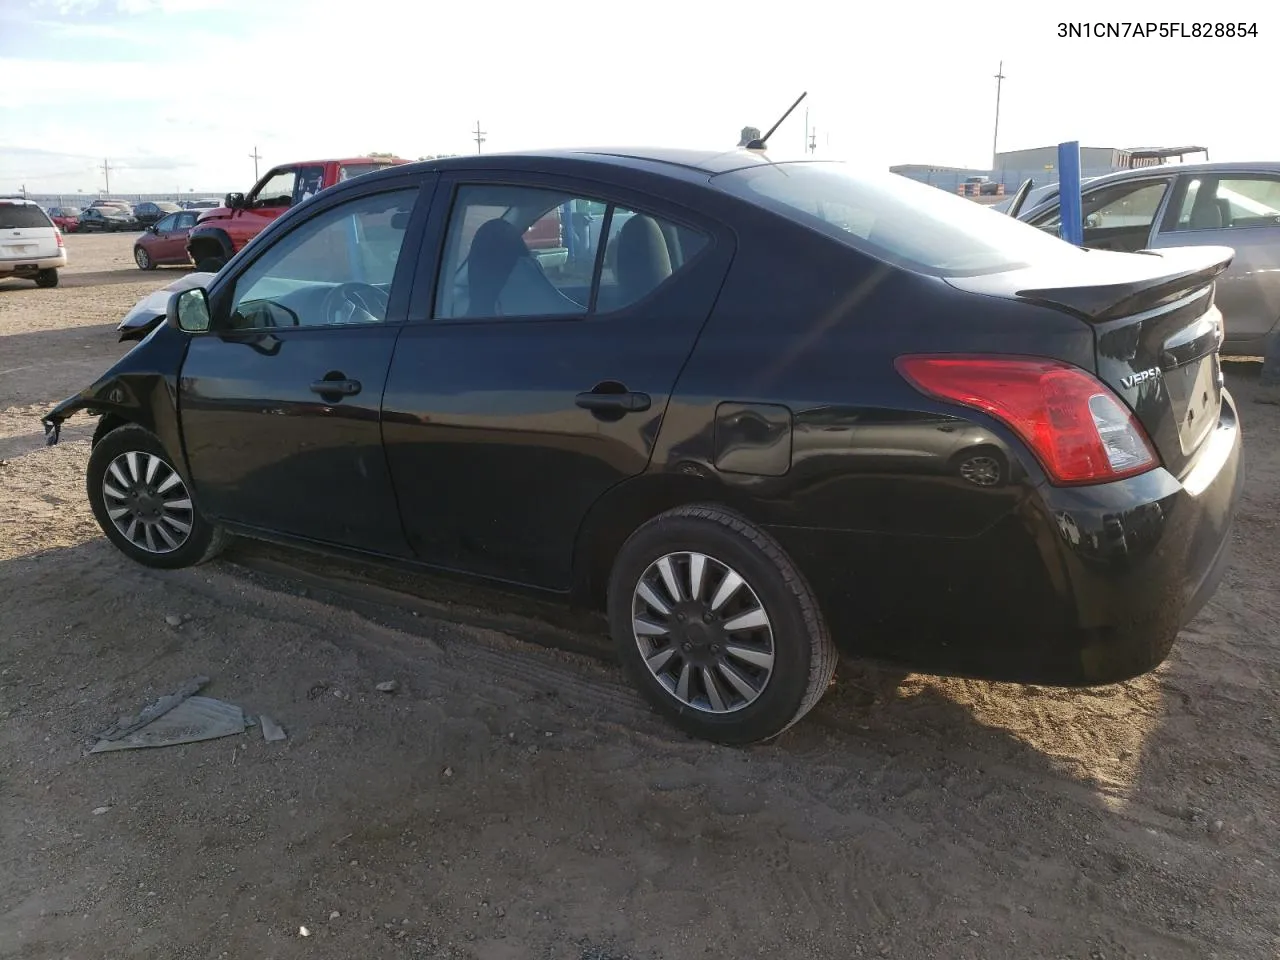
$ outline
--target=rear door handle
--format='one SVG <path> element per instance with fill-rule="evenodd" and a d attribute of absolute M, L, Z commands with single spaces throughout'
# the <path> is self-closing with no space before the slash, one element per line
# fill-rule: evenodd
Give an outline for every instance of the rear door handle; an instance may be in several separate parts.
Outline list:
<path fill-rule="evenodd" d="M 609 393 L 597 392 L 584 392 L 577 395 L 575 401 L 579 407 L 593 411 L 608 412 L 642 412 L 651 408 L 651 398 L 648 394 L 633 392 Z"/>
<path fill-rule="evenodd" d="M 359 381 L 348 379 L 323 379 L 311 382 L 310 390 L 315 393 L 323 395 L 333 395 L 352 396 L 358 394 L 362 388 Z"/>

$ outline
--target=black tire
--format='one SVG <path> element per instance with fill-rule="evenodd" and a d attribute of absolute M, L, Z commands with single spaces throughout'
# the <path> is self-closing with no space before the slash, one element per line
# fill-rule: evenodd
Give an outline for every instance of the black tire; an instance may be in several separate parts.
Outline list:
<path fill-rule="evenodd" d="M 690 505 L 661 514 L 638 528 L 621 548 L 612 568 L 608 594 L 608 613 L 611 631 L 621 660 L 631 678 L 657 710 L 685 732 L 697 737 L 725 744 L 746 744 L 775 738 L 807 714 L 830 686 L 839 659 L 809 585 L 775 539 L 737 515 L 715 505 Z M 687 551 L 705 554 L 741 575 L 771 622 L 773 653 L 772 671 L 755 699 L 733 711 L 714 713 L 679 700 L 647 667 L 632 625 L 636 588 L 649 567 L 665 555 Z"/>
<path fill-rule="evenodd" d="M 211 256 L 200 259 L 196 264 L 196 272 L 202 272 L 217 273 L 227 262 L 225 258 L 218 256 Z"/>
<path fill-rule="evenodd" d="M 59 276 L 56 268 L 42 269 L 36 274 L 35 281 L 38 287 L 45 288 L 53 288 L 58 286 L 59 282 Z"/>
<path fill-rule="evenodd" d="M 141 270 L 155 270 L 156 265 L 144 248 L 140 246 L 135 246 L 134 253 L 135 262 Z"/>
<path fill-rule="evenodd" d="M 109 477 L 108 472 L 116 459 L 131 453 L 157 458 L 168 471 L 175 473 L 170 457 L 154 434 L 139 426 L 130 424 L 110 431 L 97 442 L 92 451 L 86 473 L 86 489 L 93 513 L 104 533 L 121 552 L 138 563 L 155 568 L 172 569 L 203 563 L 215 557 L 225 547 L 226 535 L 222 528 L 207 522 L 192 501 L 190 508 L 174 515 L 189 525 L 190 530 L 176 548 L 158 552 L 146 549 L 124 535 L 108 512 L 124 501 L 117 497 L 108 505 L 109 491 L 103 486 L 111 479 L 113 489 L 119 491 L 123 487 L 113 474 Z M 147 533 L 144 538 L 162 546 L 161 537 Z M 186 501 L 191 499 L 183 480 L 178 480 L 179 492 L 187 494 Z M 159 482 L 168 476 L 158 469 L 154 478 Z M 177 527 L 165 526 L 170 535 L 177 536 Z"/>

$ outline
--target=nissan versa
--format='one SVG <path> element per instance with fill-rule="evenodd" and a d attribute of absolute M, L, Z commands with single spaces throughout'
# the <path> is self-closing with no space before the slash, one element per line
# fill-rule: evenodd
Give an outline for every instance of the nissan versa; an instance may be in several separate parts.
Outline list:
<path fill-rule="evenodd" d="M 1083 250 L 958 197 L 891 175 L 861 175 L 836 162 L 773 162 L 762 152 L 600 150 L 459 158 L 396 166 L 339 184 L 290 209 L 205 282 L 175 293 L 137 345 L 98 381 L 45 416 L 49 443 L 76 410 L 100 415 L 87 473 L 88 499 L 106 535 L 132 560 L 178 568 L 214 557 L 229 534 L 284 540 L 467 574 L 603 606 L 625 668 L 655 705 L 686 732 L 727 743 L 774 737 L 810 710 L 830 684 L 839 652 L 930 672 L 1070 686 L 1113 683 L 1154 668 L 1219 582 L 1243 476 L 1238 412 L 1218 370 L 1222 325 L 1213 290 L 1233 251 L 1199 246 L 1138 254 Z M 549 275 L 528 245 L 529 228 L 557 208 L 568 225 L 566 262 Z M 584 209 L 602 222 L 582 230 Z"/>

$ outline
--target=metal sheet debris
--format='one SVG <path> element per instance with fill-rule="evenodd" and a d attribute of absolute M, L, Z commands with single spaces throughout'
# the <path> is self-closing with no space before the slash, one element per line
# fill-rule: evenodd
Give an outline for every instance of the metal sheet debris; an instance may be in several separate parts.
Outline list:
<path fill-rule="evenodd" d="M 243 733 L 246 727 L 246 719 L 240 706 L 210 698 L 193 696 L 183 700 L 143 726 L 132 726 L 129 731 L 112 739 L 102 739 L 88 752 L 93 753 L 168 746 L 219 738 Z"/>

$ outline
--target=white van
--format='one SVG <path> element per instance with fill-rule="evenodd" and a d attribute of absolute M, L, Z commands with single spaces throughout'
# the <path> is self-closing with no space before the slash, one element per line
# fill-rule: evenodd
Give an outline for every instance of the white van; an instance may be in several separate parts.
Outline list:
<path fill-rule="evenodd" d="M 55 287 L 58 283 L 58 270 L 66 266 L 67 258 L 63 235 L 42 208 L 34 202 L 19 198 L 0 198 L 0 281 L 14 277 L 34 279 L 39 287 Z"/>

